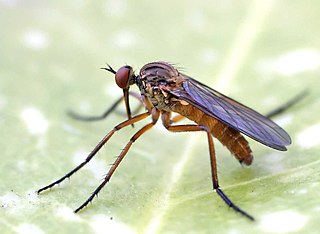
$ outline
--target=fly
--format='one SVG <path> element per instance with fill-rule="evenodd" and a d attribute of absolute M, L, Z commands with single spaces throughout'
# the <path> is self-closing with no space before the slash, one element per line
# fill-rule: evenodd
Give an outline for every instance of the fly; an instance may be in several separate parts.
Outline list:
<path fill-rule="evenodd" d="M 114 103 L 102 116 L 94 117 L 83 117 L 73 114 L 76 119 L 90 121 L 104 119 L 115 109 L 120 102 L 124 99 L 127 115 L 127 119 L 114 127 L 94 148 L 84 161 L 64 176 L 50 184 L 38 190 L 38 194 L 60 183 L 71 176 L 89 162 L 116 132 L 124 128 L 151 116 L 151 121 L 134 134 L 114 162 L 101 183 L 86 201 L 74 211 L 76 213 L 88 205 L 100 191 L 106 185 L 134 142 L 142 135 L 153 127 L 160 117 L 165 128 L 171 132 L 202 132 L 206 133 L 209 149 L 210 163 L 213 188 L 227 205 L 249 219 L 254 220 L 252 216 L 233 203 L 221 189 L 218 180 L 216 158 L 213 137 L 219 140 L 235 157 L 241 164 L 250 165 L 253 159 L 252 152 L 247 141 L 242 134 L 247 136 L 271 148 L 282 151 L 286 151 L 286 146 L 291 145 L 291 139 L 287 132 L 268 118 L 282 111 L 299 100 L 306 93 L 303 93 L 266 117 L 190 77 L 181 73 L 171 64 L 164 62 L 153 62 L 145 65 L 141 68 L 139 75 L 135 75 L 131 66 L 126 65 L 116 71 L 111 67 L 103 68 L 115 75 L 115 82 L 123 91 L 123 96 Z M 145 109 L 144 113 L 132 116 L 128 99 L 131 94 L 135 97 L 140 99 Z M 140 95 L 129 93 L 129 87 L 134 84 L 140 89 Z M 191 120 L 195 124 L 176 124 L 184 118 Z M 176 115 L 172 118 L 173 111 Z"/>

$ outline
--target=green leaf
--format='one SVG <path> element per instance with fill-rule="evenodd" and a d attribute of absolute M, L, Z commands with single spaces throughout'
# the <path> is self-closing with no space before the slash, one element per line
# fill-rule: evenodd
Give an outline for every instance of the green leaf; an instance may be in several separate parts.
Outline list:
<path fill-rule="evenodd" d="M 0 120 L 1 136 L 0 233 L 238 233 L 315 233 L 320 229 L 319 180 L 319 100 L 320 35 L 318 26 L 320 11 L 316 1 L 216 1 L 186 2 L 176 1 L 164 2 L 108 0 L 89 3 L 82 1 L 62 1 L 40 2 L 2 1 L 0 9 L 1 42 L 0 75 Z M 79 122 L 67 116 L 67 109 L 86 115 L 102 114 L 123 93 L 116 85 L 112 74 L 98 69 L 108 62 L 115 70 L 126 63 L 132 65 L 137 73 L 145 63 L 162 60 L 174 63 L 185 73 L 259 111 L 265 113 L 280 105 L 303 90 L 308 89 L 307 97 L 275 120 L 289 132 L 294 142 L 287 152 L 278 152 L 250 140 L 255 159 L 251 167 L 243 167 L 216 141 L 219 183 L 222 189 L 233 202 L 256 218 L 257 222 L 251 222 L 227 207 L 212 189 L 206 134 L 198 133 L 169 133 L 159 124 L 135 142 L 109 183 L 92 203 L 78 214 L 71 212 L 85 201 L 99 184 L 115 159 L 135 131 L 148 123 L 149 119 L 116 133 L 92 161 L 68 180 L 38 196 L 34 191 L 62 176 L 79 164 L 108 131 L 125 119 L 123 106 L 104 121 L 92 123 Z"/>

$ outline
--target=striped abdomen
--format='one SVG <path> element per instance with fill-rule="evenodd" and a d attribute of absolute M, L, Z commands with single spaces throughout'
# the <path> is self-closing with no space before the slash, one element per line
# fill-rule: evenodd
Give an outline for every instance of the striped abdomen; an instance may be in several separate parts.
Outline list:
<path fill-rule="evenodd" d="M 191 105 L 183 105 L 178 103 L 172 106 L 172 111 L 176 112 L 197 123 L 197 124 L 207 126 L 210 130 L 213 136 L 219 140 L 223 145 L 227 147 L 232 154 L 242 163 L 249 165 L 252 163 L 253 157 L 251 153 L 252 152 L 246 139 L 242 136 L 240 132 L 228 126 L 214 118 L 208 115 L 196 108 Z"/>

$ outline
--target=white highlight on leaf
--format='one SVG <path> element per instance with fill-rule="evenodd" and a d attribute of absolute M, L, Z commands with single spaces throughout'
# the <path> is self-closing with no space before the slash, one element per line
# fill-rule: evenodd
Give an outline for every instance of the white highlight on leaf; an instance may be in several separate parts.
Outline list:
<path fill-rule="evenodd" d="M 125 16 L 126 11 L 127 9 L 127 5 L 128 5 L 126 0 L 107 0 L 105 3 L 105 10 L 108 15 L 114 17 L 118 17 Z"/>
<path fill-rule="evenodd" d="M 16 167 L 17 168 L 19 172 L 25 172 L 27 164 L 27 161 L 25 160 L 19 160 L 18 162 L 17 160 Z"/>
<path fill-rule="evenodd" d="M 243 233 L 239 230 L 236 229 L 232 229 L 227 232 L 229 234 L 239 234 Z"/>
<path fill-rule="evenodd" d="M 320 212 L 320 206 L 319 205 L 312 208 L 314 209 L 311 210 L 318 212 Z"/>
<path fill-rule="evenodd" d="M 0 0 L 0 4 L 11 7 L 13 7 L 17 6 L 20 1 L 21 0 Z"/>
<path fill-rule="evenodd" d="M 76 128 L 66 123 L 65 122 L 62 126 L 62 127 L 64 130 L 65 131 L 70 134 L 75 135 L 79 135 L 79 130 Z"/>
<path fill-rule="evenodd" d="M 264 157 L 264 162 L 263 167 L 267 169 L 273 174 L 281 172 L 285 169 L 283 164 L 282 162 L 284 155 L 284 154 L 279 153 L 274 151 Z"/>
<path fill-rule="evenodd" d="M 6 208 L 10 207 L 15 206 L 20 202 L 21 198 L 14 193 L 12 192 L 8 192 L 8 193 L 0 197 L 0 202 L 2 207 Z"/>
<path fill-rule="evenodd" d="M 300 48 L 302 49 L 297 49 L 286 53 L 281 55 L 276 58 L 270 59 L 266 59 L 263 61 L 258 63 L 258 68 L 264 72 L 268 71 L 269 72 L 271 71 L 279 74 L 285 76 L 290 76 L 298 74 L 303 72 L 315 70 L 320 68 L 320 52 L 314 49 L 308 48 Z"/>
<path fill-rule="evenodd" d="M 71 208 L 67 207 L 59 207 L 56 211 L 56 216 L 62 218 L 63 220 L 70 221 L 81 221 L 80 217 L 74 213 L 74 212 Z"/>
<path fill-rule="evenodd" d="M 49 43 L 49 41 L 47 35 L 43 32 L 36 30 L 32 30 L 27 32 L 26 32 L 23 39 L 24 44 L 29 48 L 34 49 L 43 49 L 48 47 Z"/>
<path fill-rule="evenodd" d="M 38 109 L 33 107 L 27 107 L 22 111 L 20 116 L 26 125 L 30 133 L 34 135 L 41 135 L 47 132 L 48 126 L 49 126 L 48 121 L 44 116 L 42 112 Z"/>
<path fill-rule="evenodd" d="M 235 76 L 235 75 L 239 70 L 251 48 L 259 34 L 263 24 L 268 17 L 268 13 L 272 8 L 275 2 L 274 0 L 267 0 L 263 1 L 259 0 L 255 0 L 250 6 L 249 13 L 242 23 L 239 28 L 235 39 L 233 43 L 220 73 L 217 84 L 215 85 L 216 89 L 221 92 L 225 92 L 228 85 Z"/>
<path fill-rule="evenodd" d="M 295 75 L 299 73 L 307 71 L 311 71 L 319 68 L 320 66 L 320 52 L 316 50 L 307 48 L 303 48 L 305 49 L 298 49 L 287 53 L 282 55 L 274 60 L 270 62 L 265 64 L 266 68 L 273 70 L 273 71 L 282 75 L 287 76 Z"/>
<path fill-rule="evenodd" d="M 157 233 L 158 228 L 161 223 L 163 217 L 166 213 L 169 208 L 170 199 L 170 195 L 178 182 L 181 178 L 184 168 L 189 160 L 192 154 L 192 150 L 197 141 L 198 135 L 196 135 L 192 134 L 187 143 L 184 151 L 181 158 L 175 165 L 171 174 L 171 177 L 168 182 L 165 190 L 162 195 L 162 199 L 157 206 L 158 206 L 158 208 L 151 217 L 151 219 L 145 231 L 146 234 L 150 234 Z"/>
<path fill-rule="evenodd" d="M 279 126 L 283 126 L 282 127 L 291 123 L 293 119 L 293 116 L 290 114 L 285 114 L 287 115 L 282 115 L 273 119 Z"/>
<path fill-rule="evenodd" d="M 297 193 L 303 195 L 303 194 L 307 194 L 308 192 L 308 190 L 306 189 L 301 189 L 297 191 Z"/>
<path fill-rule="evenodd" d="M 22 224 L 18 225 L 15 229 L 16 232 L 20 234 L 43 234 L 44 232 L 37 226 L 33 224 L 23 223 L 25 224 Z"/>
<path fill-rule="evenodd" d="M 320 144 L 319 131 L 320 133 L 320 123 L 313 125 L 305 129 L 297 135 L 297 143 L 303 148 L 310 148 Z"/>
<path fill-rule="evenodd" d="M 298 231 L 306 225 L 307 221 L 307 217 L 296 212 L 287 210 L 288 211 L 282 211 L 266 215 L 262 218 L 260 226 L 263 230 L 263 231 L 277 233 L 283 233 L 294 232 Z"/>
<path fill-rule="evenodd" d="M 94 233 L 99 234 L 111 233 L 114 234 L 126 234 L 135 233 L 134 231 L 124 224 L 114 220 L 107 216 L 103 215 L 95 215 L 97 216 L 93 216 L 89 222 L 89 224 L 94 232 Z"/>
<path fill-rule="evenodd" d="M 101 180 L 106 173 L 108 167 L 104 161 L 96 157 L 90 161 L 84 168 L 85 169 L 90 171 L 97 180 Z M 75 165 L 78 165 L 83 162 L 89 153 L 88 152 L 78 151 L 73 155 L 73 161 Z"/>
<path fill-rule="evenodd" d="M 33 190 L 29 190 L 28 192 L 27 190 L 25 197 L 26 197 L 25 201 L 29 204 L 28 205 L 31 203 L 34 203 L 40 200 L 39 199 L 39 198 L 37 193 Z"/>
<path fill-rule="evenodd" d="M 113 84 L 111 85 L 108 84 L 104 89 L 104 92 L 106 95 L 107 96 L 115 98 L 118 98 L 122 96 L 123 94 L 122 90 L 116 85 Z M 110 77 L 112 77 L 112 75 L 110 72 Z"/>
<path fill-rule="evenodd" d="M 137 37 L 135 33 L 131 31 L 127 30 L 126 31 L 122 31 L 115 35 L 114 40 L 115 45 L 121 48 L 127 48 L 132 46 L 137 43 Z"/>
<path fill-rule="evenodd" d="M 199 31 L 203 31 L 207 29 L 207 22 L 210 22 L 205 19 L 203 12 L 198 9 L 199 8 L 194 8 L 193 10 L 188 12 L 187 17 L 188 15 L 187 22 L 193 29 L 194 29 L 199 32 Z"/>
<path fill-rule="evenodd" d="M 207 48 L 202 51 L 201 51 L 199 56 L 202 61 L 208 64 L 212 64 L 216 62 L 217 60 L 217 52 L 214 50 L 210 48 Z"/>
<path fill-rule="evenodd" d="M 25 195 L 23 196 L 17 195 L 14 191 L 8 192 L 2 196 L 0 196 L 0 204 L 2 208 L 5 208 L 7 213 L 10 213 L 14 215 L 17 214 L 21 214 L 21 212 L 26 210 L 27 207 L 30 208 L 30 204 L 36 203 L 38 201 L 38 197 L 36 193 L 35 193 L 33 189 L 32 191 L 27 191 Z"/>

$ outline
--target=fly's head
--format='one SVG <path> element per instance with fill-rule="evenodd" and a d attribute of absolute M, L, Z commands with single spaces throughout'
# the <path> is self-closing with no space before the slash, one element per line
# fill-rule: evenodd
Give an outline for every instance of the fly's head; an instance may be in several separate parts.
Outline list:
<path fill-rule="evenodd" d="M 131 112 L 129 102 L 129 91 L 130 85 L 134 84 L 136 80 L 136 77 L 131 66 L 127 65 L 120 67 L 116 72 L 109 64 L 107 68 L 101 68 L 108 71 L 114 74 L 115 76 L 115 81 L 119 88 L 120 87 L 123 91 L 123 95 L 125 102 L 126 110 L 128 119 L 132 118 L 131 117 Z"/>

